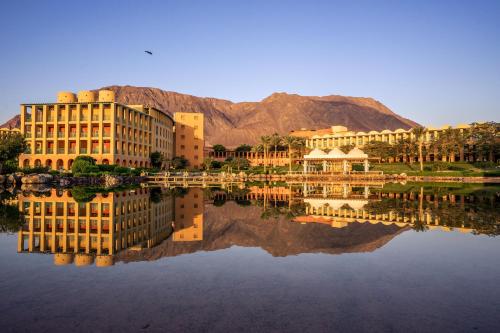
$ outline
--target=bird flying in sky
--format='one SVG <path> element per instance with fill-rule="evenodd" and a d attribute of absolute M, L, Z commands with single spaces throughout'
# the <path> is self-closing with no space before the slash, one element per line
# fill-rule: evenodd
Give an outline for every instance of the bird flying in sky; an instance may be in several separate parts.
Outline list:
<path fill-rule="evenodd" d="M 150 55 L 154 54 L 150 51 L 146 50 L 145 50 L 144 52 Z"/>

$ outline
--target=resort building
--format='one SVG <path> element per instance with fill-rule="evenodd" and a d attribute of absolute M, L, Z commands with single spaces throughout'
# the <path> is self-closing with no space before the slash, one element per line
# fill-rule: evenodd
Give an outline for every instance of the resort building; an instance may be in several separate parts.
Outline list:
<path fill-rule="evenodd" d="M 174 114 L 175 128 L 175 156 L 181 156 L 187 159 L 189 168 L 202 168 L 204 157 L 204 114 L 200 113 L 192 113 L 178 112 Z"/>
<path fill-rule="evenodd" d="M 229 158 L 238 158 L 245 159 L 249 161 L 250 166 L 263 166 L 266 161 L 266 165 L 277 167 L 275 166 L 284 166 L 289 164 L 289 158 L 288 151 L 269 151 L 266 157 L 264 157 L 264 152 L 254 152 L 252 151 L 248 152 L 231 150 L 221 151 L 214 151 L 212 146 L 205 146 L 205 156 L 209 157 L 217 161 L 223 162 Z"/>
<path fill-rule="evenodd" d="M 20 129 L 16 128 L 7 128 L 3 127 L 5 128 L 0 128 L 0 137 L 4 137 L 10 135 L 14 133 L 20 133 Z"/>
<path fill-rule="evenodd" d="M 346 174 L 352 171 L 352 164 L 362 164 L 365 173 L 369 171 L 368 155 L 363 152 L 359 148 L 355 147 L 347 153 L 343 153 L 340 149 L 334 148 L 327 153 L 320 149 L 316 148 L 312 150 L 308 155 L 304 155 L 303 170 L 306 173 L 317 171 Z"/>
<path fill-rule="evenodd" d="M 335 148 L 339 148 L 343 146 L 350 145 L 361 148 L 369 142 L 378 141 L 386 142 L 390 144 L 396 144 L 399 140 L 410 139 L 415 139 L 414 135 L 411 130 L 399 129 L 394 131 L 388 130 L 363 132 L 361 131 L 357 132 L 348 130 L 346 126 L 332 126 L 331 128 L 325 129 L 311 130 L 303 129 L 290 132 L 291 136 L 302 137 L 306 139 L 306 146 L 310 149 L 330 150 Z M 434 139 L 439 137 L 445 131 L 451 127 L 447 125 L 439 128 L 427 127 L 424 138 L 424 143 L 430 144 Z M 449 157 L 451 161 L 468 160 L 472 157 L 470 151 L 466 149 L 461 153 Z M 438 156 L 437 151 L 428 150 L 424 157 L 426 161 L 432 161 L 437 160 Z M 471 127 L 465 123 L 452 128 L 462 131 L 462 132 Z M 403 157 L 402 160 L 407 159 Z"/>
<path fill-rule="evenodd" d="M 25 135 L 29 149 L 28 153 L 19 156 L 19 167 L 47 166 L 53 169 L 70 169 L 75 158 L 80 155 L 91 155 L 98 164 L 113 164 L 130 167 L 150 167 L 150 154 L 159 151 L 166 162 L 176 156 L 174 126 L 174 120 L 164 112 L 153 107 L 140 105 L 124 105 L 116 102 L 114 92 L 109 90 L 100 90 L 97 95 L 92 91 L 80 91 L 77 96 L 70 92 L 59 92 L 56 103 L 34 103 L 21 105 L 21 132 Z M 203 157 L 203 114 L 182 113 L 178 116 L 181 132 L 178 136 L 182 141 L 179 145 L 179 153 L 192 160 L 195 167 L 202 163 Z"/>

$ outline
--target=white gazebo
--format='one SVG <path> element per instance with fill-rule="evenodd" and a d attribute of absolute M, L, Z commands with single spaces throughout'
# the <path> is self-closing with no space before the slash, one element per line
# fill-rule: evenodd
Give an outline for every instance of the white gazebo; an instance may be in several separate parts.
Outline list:
<path fill-rule="evenodd" d="M 368 155 L 358 148 L 356 147 L 346 154 L 336 147 L 327 153 L 317 148 L 313 150 L 308 154 L 304 156 L 304 164 L 303 162 L 304 173 L 308 173 L 312 171 L 316 171 L 316 165 L 322 165 L 322 171 L 334 173 L 336 172 L 346 174 L 352 170 L 352 164 L 363 164 L 365 173 L 369 171 Z"/>

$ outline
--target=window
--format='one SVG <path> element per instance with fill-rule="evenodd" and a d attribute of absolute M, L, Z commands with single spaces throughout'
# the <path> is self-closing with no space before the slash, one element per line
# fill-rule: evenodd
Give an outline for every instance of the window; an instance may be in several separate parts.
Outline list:
<path fill-rule="evenodd" d="M 181 149 L 185 149 L 185 146 L 183 145 L 181 145 Z"/>
<path fill-rule="evenodd" d="M 194 148 L 196 150 L 198 150 L 198 145 L 195 145 Z"/>

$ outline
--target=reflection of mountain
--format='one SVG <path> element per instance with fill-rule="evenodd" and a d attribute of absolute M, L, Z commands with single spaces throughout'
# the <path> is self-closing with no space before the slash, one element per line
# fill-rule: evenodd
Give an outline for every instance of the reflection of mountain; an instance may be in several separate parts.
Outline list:
<path fill-rule="evenodd" d="M 282 256 L 295 255 L 303 253 L 325 253 L 334 254 L 360 252 L 370 252 L 380 248 L 405 229 L 394 225 L 387 226 L 382 224 L 365 224 L 351 223 L 344 228 L 333 228 L 327 225 L 319 224 L 303 224 L 292 222 L 281 216 L 276 219 L 261 220 L 262 211 L 261 207 L 251 206 L 242 207 L 233 202 L 228 202 L 221 207 L 206 206 L 204 220 L 204 236 L 202 241 L 178 243 L 169 238 L 157 247 L 140 251 L 125 251 L 118 254 L 117 259 L 125 262 L 147 260 L 154 260 L 164 257 L 169 257 L 199 251 L 211 251 L 228 248 L 234 245 L 248 247 L 260 247 L 274 256 Z"/>

